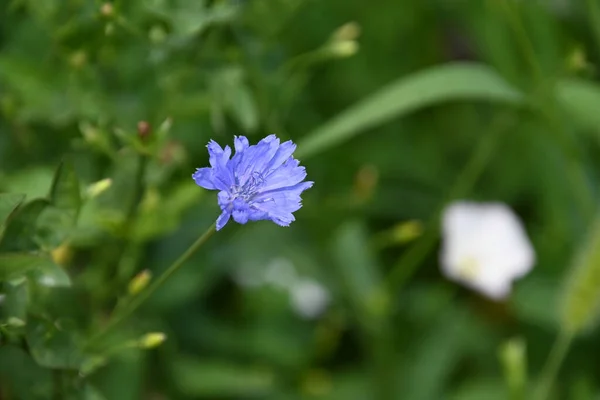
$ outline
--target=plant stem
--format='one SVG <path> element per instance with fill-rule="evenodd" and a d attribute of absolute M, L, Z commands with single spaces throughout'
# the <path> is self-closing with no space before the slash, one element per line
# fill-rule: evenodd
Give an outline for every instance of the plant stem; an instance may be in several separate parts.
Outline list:
<path fill-rule="evenodd" d="M 587 0 L 587 5 L 588 11 L 587 13 L 589 17 L 591 26 L 594 34 L 594 38 L 598 47 L 598 50 L 600 50 L 600 6 L 596 0 Z"/>
<path fill-rule="evenodd" d="M 562 363 L 569 349 L 573 339 L 573 333 L 568 331 L 561 331 L 552 348 L 547 361 L 542 371 L 541 377 L 537 389 L 535 399 L 538 400 L 546 400 L 551 391 L 554 381 Z"/>
<path fill-rule="evenodd" d="M 214 222 L 180 257 L 176 260 L 155 280 L 143 291 L 135 297 L 120 310 L 108 323 L 103 330 L 89 340 L 88 346 L 104 336 L 120 323 L 132 314 L 170 277 L 214 234 L 216 230 L 216 225 Z"/>

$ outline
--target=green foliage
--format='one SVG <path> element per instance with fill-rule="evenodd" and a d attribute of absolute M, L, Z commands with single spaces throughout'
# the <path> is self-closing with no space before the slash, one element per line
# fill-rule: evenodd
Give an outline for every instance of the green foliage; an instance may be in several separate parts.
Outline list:
<path fill-rule="evenodd" d="M 0 4 L 0 399 L 91 399 L 317 399 L 330 400 L 529 399 L 542 374 L 548 380 L 542 387 L 558 399 L 588 400 L 600 395 L 600 376 L 593 358 L 600 348 L 597 337 L 599 232 L 592 216 L 597 212 L 600 163 L 599 9 L 595 1 L 384 1 L 374 4 L 336 0 L 129 0 L 100 1 L 14 0 Z M 233 135 L 247 135 L 252 143 L 271 133 L 298 143 L 297 155 L 314 183 L 289 229 L 262 222 L 228 226 L 213 237 L 127 318 L 119 319 L 218 217 L 216 194 L 202 190 L 190 178 L 195 169 L 209 164 L 205 146 L 210 138 L 231 146 Z M 536 268 L 517 282 L 509 299 L 496 303 L 446 280 L 439 271 L 440 210 L 455 198 L 508 203 L 522 219 L 536 250 Z M 326 288 L 327 306 L 319 315 L 302 314 L 288 283 L 311 279 Z M 545 362 L 554 339 L 561 338 L 549 365 Z"/>

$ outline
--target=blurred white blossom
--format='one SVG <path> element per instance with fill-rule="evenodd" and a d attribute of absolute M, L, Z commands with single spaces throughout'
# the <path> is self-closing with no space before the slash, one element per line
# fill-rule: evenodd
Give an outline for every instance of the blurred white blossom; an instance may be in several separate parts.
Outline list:
<path fill-rule="evenodd" d="M 294 264 L 290 259 L 283 257 L 279 257 L 273 259 L 261 268 L 255 265 L 244 265 L 237 269 L 233 275 L 234 280 L 241 286 L 250 289 L 257 289 L 265 286 L 269 286 L 278 290 L 285 292 L 289 295 L 291 308 L 301 317 L 307 319 L 314 319 L 321 315 L 326 309 L 330 301 L 330 294 L 326 287 L 315 280 L 299 276 L 297 272 Z"/>
<path fill-rule="evenodd" d="M 299 315 L 307 319 L 312 319 L 317 317 L 325 311 L 330 301 L 330 295 L 326 288 L 318 282 L 311 279 L 300 279 L 294 283 L 290 290 L 290 300 L 293 308 Z"/>
<path fill-rule="evenodd" d="M 447 278 L 465 285 L 493 299 L 504 299 L 511 291 L 512 281 L 524 275 L 530 271 L 535 261 L 535 253 L 521 222 L 511 209 L 500 203 L 455 202 L 445 209 L 442 220 L 443 243 L 440 258 L 442 271 Z"/>
<path fill-rule="evenodd" d="M 263 278 L 265 282 L 282 289 L 289 289 L 297 279 L 296 272 L 294 265 L 289 259 L 283 258 L 275 258 L 266 266 Z"/>

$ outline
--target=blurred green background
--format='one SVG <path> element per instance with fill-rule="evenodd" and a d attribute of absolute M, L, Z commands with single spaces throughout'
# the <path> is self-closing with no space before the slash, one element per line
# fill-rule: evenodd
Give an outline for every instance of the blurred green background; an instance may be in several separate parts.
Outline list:
<path fill-rule="evenodd" d="M 596 0 L 381 0 L 377 2 L 296 0 L 4 0 L 0 6 L 0 193 L 0 215 L 4 235 L 0 245 L 1 312 L 0 399 L 406 399 L 528 399 L 558 333 L 567 331 L 574 314 L 587 330 L 576 337 L 551 391 L 552 398 L 584 400 L 600 398 L 599 342 L 592 325 L 600 298 L 600 233 L 589 229 L 596 213 L 600 178 L 600 90 L 597 67 L 600 57 L 600 3 Z M 215 219 L 219 213 L 215 193 L 198 188 L 191 179 L 194 169 L 208 165 L 207 140 L 232 145 L 233 135 L 246 134 L 253 144 L 271 132 L 299 143 L 296 155 L 316 185 L 303 195 L 304 205 L 288 229 L 264 221 L 241 226 L 230 222 L 132 317 L 123 323 L 103 345 L 90 350 L 86 341 L 105 325 L 113 308 L 131 296 L 130 280 L 144 270 L 158 277 Z M 507 301 L 493 302 L 442 278 L 438 265 L 439 213 L 450 200 L 463 199 L 507 202 L 523 220 L 538 255 L 534 271 L 518 282 Z M 281 285 L 292 274 L 308 283 L 298 301 Z M 149 332 L 163 332 L 168 340 L 148 350 L 138 339 Z M 89 185 L 108 178 L 113 184 L 98 195 Z"/>

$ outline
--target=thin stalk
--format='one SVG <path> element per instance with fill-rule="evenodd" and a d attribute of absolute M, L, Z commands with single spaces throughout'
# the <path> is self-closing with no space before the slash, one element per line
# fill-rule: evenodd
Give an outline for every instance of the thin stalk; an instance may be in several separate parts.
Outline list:
<path fill-rule="evenodd" d="M 562 363 L 570 348 L 574 336 L 572 332 L 566 331 L 561 331 L 553 346 L 542 372 L 535 398 L 537 400 L 546 400 L 551 392 L 552 387 Z"/>
<path fill-rule="evenodd" d="M 541 115 L 547 120 L 549 129 L 561 146 L 566 160 L 566 172 L 573 189 L 573 193 L 585 220 L 592 217 L 595 208 L 594 196 L 585 180 L 585 173 L 579 161 L 581 151 L 570 137 L 562 121 L 558 117 L 560 111 L 555 99 L 553 83 L 553 77 L 546 75 L 537 59 L 534 44 L 530 39 L 526 28 L 514 3 L 507 1 L 501 1 L 500 3 L 518 40 L 521 51 L 530 67 L 534 80 L 538 83 L 533 95 L 540 100 Z M 597 21 L 600 11 L 592 1 L 588 1 L 591 21 Z M 596 39 L 600 40 L 600 28 L 595 27 Z"/>
<path fill-rule="evenodd" d="M 595 0 L 587 0 L 586 2 L 587 4 L 588 14 L 594 35 L 594 38 L 599 51 L 600 51 L 600 4 Z"/>
<path fill-rule="evenodd" d="M 137 310 L 140 306 L 180 268 L 215 232 L 216 225 L 214 222 L 180 257 L 176 260 L 155 280 L 143 291 L 123 307 L 109 322 L 104 329 L 90 339 L 88 346 L 97 341 L 108 333 Z"/>

